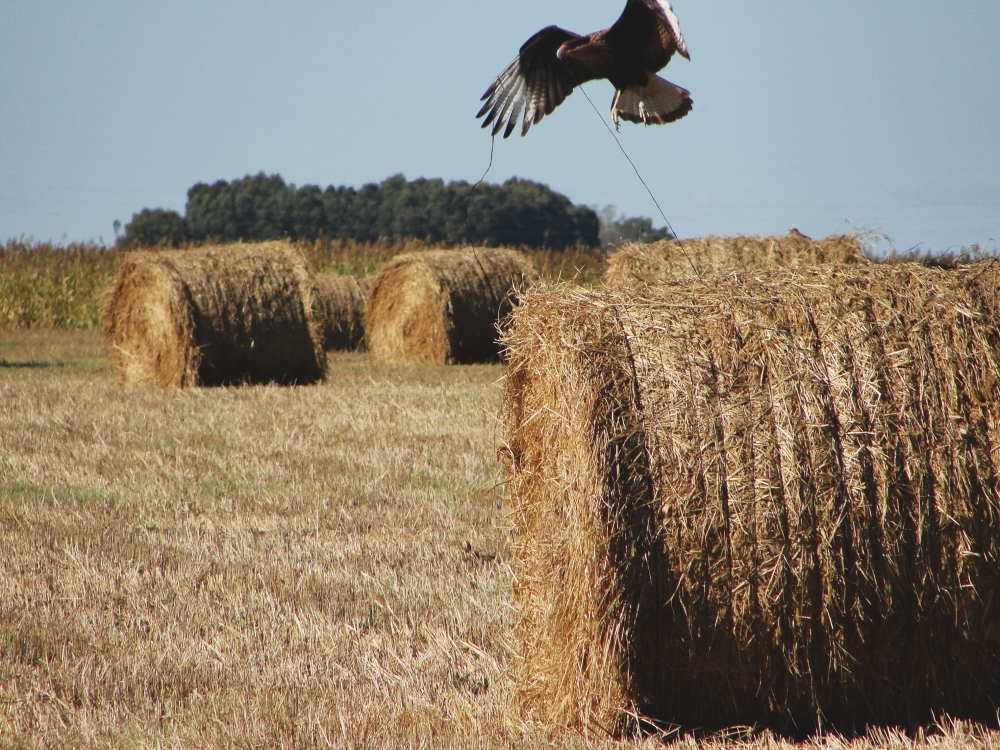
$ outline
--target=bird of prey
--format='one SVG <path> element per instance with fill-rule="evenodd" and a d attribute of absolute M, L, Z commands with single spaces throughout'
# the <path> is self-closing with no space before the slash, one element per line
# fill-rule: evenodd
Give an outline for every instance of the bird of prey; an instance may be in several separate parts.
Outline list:
<path fill-rule="evenodd" d="M 656 75 L 668 62 L 675 52 L 690 60 L 677 18 L 668 0 L 628 0 L 621 16 L 610 28 L 581 36 L 555 26 L 549 26 L 534 34 L 520 49 L 519 55 L 502 72 L 481 98 L 486 102 L 476 117 L 485 117 L 482 128 L 494 123 L 492 132 L 494 136 L 503 128 L 505 139 L 511 134 L 523 109 L 522 136 L 564 100 L 575 86 L 594 79 L 608 79 L 616 89 L 610 112 L 617 130 L 620 118 L 638 123 L 663 124 L 682 118 L 693 108 L 690 92 Z"/>

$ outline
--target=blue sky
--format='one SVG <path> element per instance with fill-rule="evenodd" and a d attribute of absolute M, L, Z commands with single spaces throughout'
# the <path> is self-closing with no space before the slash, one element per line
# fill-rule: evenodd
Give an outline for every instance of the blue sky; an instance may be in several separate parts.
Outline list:
<path fill-rule="evenodd" d="M 279 173 L 291 183 L 362 185 L 395 174 L 476 181 L 489 161 L 490 139 L 474 118 L 481 94 L 532 33 L 551 22 L 582 34 L 611 25 L 622 9 L 622 0 L 557 0 L 354 2 L 343 0 L 116 2 L 110 1 L 0 0 L 0 239 L 27 235 L 41 240 L 113 239 L 112 223 L 148 206 L 184 210 L 186 191 L 193 183 L 254 173 Z M 803 0 L 675 0 L 692 62 L 676 57 L 661 75 L 693 91 L 694 112 L 675 124 L 645 128 L 624 122 L 620 138 L 680 236 L 786 232 L 792 225 L 815 237 L 856 228 L 885 233 L 901 251 L 915 245 L 937 252 L 1000 239 L 1000 8 L 998 0 L 807 2 Z M 497 139 L 490 182 L 516 175 L 546 183 L 575 201 L 660 219 L 654 205 L 587 101 L 577 92 L 524 138 Z M 607 81 L 585 86 L 605 120 L 614 91 Z"/>

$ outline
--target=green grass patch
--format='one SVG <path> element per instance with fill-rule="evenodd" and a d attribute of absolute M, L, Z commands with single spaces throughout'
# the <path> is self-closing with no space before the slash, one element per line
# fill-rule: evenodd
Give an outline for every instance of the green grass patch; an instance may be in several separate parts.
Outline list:
<path fill-rule="evenodd" d="M 22 503 L 43 504 L 50 506 L 65 505 L 73 506 L 94 505 L 102 503 L 105 498 L 102 493 L 92 488 L 67 485 L 59 485 L 45 486 L 28 482 L 1 482 L 0 487 L 0 504 L 18 504 Z"/>
<path fill-rule="evenodd" d="M 30 368 L 64 367 L 67 363 L 59 361 L 55 362 L 51 361 L 30 360 L 26 361 L 16 361 L 0 358 L 0 368 Z"/>

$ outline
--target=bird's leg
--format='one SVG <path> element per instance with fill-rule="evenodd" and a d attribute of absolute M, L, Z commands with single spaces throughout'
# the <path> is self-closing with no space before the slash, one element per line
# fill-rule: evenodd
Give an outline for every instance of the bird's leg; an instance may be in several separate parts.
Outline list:
<path fill-rule="evenodd" d="M 645 86 L 639 86 L 639 112 L 645 126 L 649 125 L 648 117 L 648 113 L 644 101 L 644 92 Z"/>
<path fill-rule="evenodd" d="M 616 89 L 611 108 L 611 115 L 616 132 L 620 132 L 619 120 L 617 106 L 621 92 Z"/>

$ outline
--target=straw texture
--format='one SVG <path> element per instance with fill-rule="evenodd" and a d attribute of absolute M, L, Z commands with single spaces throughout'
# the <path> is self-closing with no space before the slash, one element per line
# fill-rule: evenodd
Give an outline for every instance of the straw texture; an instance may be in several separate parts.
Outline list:
<path fill-rule="evenodd" d="M 527 295 L 504 339 L 509 367 L 501 411 L 506 437 L 499 452 L 508 469 L 515 537 L 513 564 L 519 615 L 516 709 L 521 717 L 589 731 L 623 732 L 640 716 L 689 728 L 758 724 L 789 732 L 931 721 L 935 712 L 995 722 L 1000 698 L 1000 511 L 997 458 L 1000 393 L 996 311 L 1000 302 L 1000 268 L 980 265 L 948 272 L 906 264 L 886 267 L 873 264 L 699 279 L 604 291 L 538 286 Z"/>
<path fill-rule="evenodd" d="M 323 344 L 324 350 L 356 350 L 364 347 L 364 319 L 367 294 L 375 277 L 364 277 L 358 278 L 348 275 L 326 274 L 318 274 L 314 277 L 313 310 Z"/>
<path fill-rule="evenodd" d="M 159 253 L 141 252 L 130 254 L 124 261 L 108 297 L 103 317 L 103 327 L 119 383 L 126 385 L 183 386 L 253 383 L 307 384 L 323 379 L 326 361 L 312 314 L 313 285 L 300 252 L 284 241 L 252 245 L 236 245 Z"/>
<path fill-rule="evenodd" d="M 385 364 L 427 365 L 460 364 L 495 361 L 499 358 L 498 328 L 510 313 L 518 293 L 538 279 L 538 273 L 526 257 L 512 250 L 489 248 L 470 248 L 461 250 L 434 250 L 400 255 L 386 264 L 378 275 L 370 291 L 366 313 L 366 342 L 374 362 Z"/>
<path fill-rule="evenodd" d="M 760 267 L 775 267 L 796 268 L 823 264 L 870 263 L 863 251 L 863 237 L 858 235 L 839 235 L 820 240 L 811 239 L 792 229 L 787 236 L 772 237 L 752 236 L 725 237 L 719 236 L 685 239 L 681 242 L 670 240 L 647 244 L 635 243 L 624 246 L 610 256 L 604 279 L 607 285 L 643 283 L 650 284 L 661 280 L 682 278 L 718 272 L 723 273 L 738 272 Z"/>

